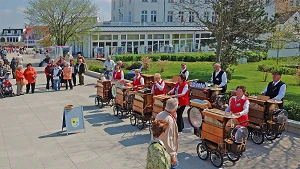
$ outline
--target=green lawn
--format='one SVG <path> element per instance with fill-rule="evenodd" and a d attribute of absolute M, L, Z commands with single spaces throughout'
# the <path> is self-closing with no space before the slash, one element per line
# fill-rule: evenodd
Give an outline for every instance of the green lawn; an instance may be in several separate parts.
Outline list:
<path fill-rule="evenodd" d="M 263 91 L 267 83 L 273 80 L 271 73 L 268 77 L 268 82 L 265 82 L 263 82 L 263 73 L 257 70 L 257 66 L 261 64 L 269 65 L 276 64 L 276 60 L 264 60 L 264 61 L 253 63 L 241 64 L 234 67 L 235 70 L 233 75 L 232 80 L 229 81 L 228 85 L 228 89 L 232 89 L 239 85 L 243 85 L 247 87 L 248 92 L 259 92 Z M 190 73 L 189 79 L 199 79 L 205 81 L 209 80 L 213 71 L 212 62 L 188 62 L 187 66 Z M 287 91 L 285 99 L 291 101 L 295 101 L 299 103 L 300 101 L 300 86 L 296 86 L 296 77 L 289 75 L 283 75 L 282 79 L 287 85 Z M 165 67 L 165 71 L 161 74 L 164 79 L 168 79 L 178 74 L 181 68 L 180 63 L 182 62 L 169 62 Z M 148 71 L 143 70 L 143 73 L 149 74 L 153 74 L 159 71 L 158 67 L 154 61 Z M 93 60 L 87 60 L 87 65 L 104 65 L 101 62 Z M 292 61 L 286 59 L 281 59 L 279 64 L 287 64 Z M 129 71 L 125 71 L 126 74 Z"/>

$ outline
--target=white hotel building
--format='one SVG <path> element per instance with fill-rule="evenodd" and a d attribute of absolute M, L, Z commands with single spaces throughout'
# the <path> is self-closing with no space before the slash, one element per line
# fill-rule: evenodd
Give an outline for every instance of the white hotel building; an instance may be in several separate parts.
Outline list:
<path fill-rule="evenodd" d="M 182 0 L 112 0 L 111 6 L 111 21 L 103 22 L 99 22 L 100 30 L 91 34 L 86 45 L 82 46 L 74 45 L 73 52 L 82 51 L 84 56 L 89 57 L 94 57 L 94 49 L 102 46 L 106 55 L 112 55 L 118 53 L 146 53 L 169 52 L 188 52 L 206 50 L 209 48 L 204 48 L 206 42 L 210 37 L 211 33 L 206 27 L 198 25 L 195 21 L 195 18 L 192 13 L 177 11 L 173 9 L 173 4 L 175 1 L 182 2 Z M 203 9 L 203 16 L 208 18 L 213 21 L 214 19 L 214 12 L 208 9 Z M 272 8 L 267 8 L 269 16 L 273 15 Z M 184 0 L 185 1 L 194 1 L 192 0 Z"/>

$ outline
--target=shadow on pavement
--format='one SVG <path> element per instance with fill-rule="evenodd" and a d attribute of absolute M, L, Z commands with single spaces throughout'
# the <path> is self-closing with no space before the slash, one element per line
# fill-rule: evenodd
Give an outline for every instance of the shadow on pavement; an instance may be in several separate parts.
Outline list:
<path fill-rule="evenodd" d="M 96 86 L 96 84 L 95 83 L 92 83 L 88 84 L 83 85 L 85 86 Z"/>
<path fill-rule="evenodd" d="M 97 109 L 98 111 L 96 112 L 99 112 L 99 107 L 98 107 L 94 105 L 89 105 L 91 106 L 83 106 L 83 111 L 91 111 Z"/>
<path fill-rule="evenodd" d="M 112 127 L 108 127 L 104 129 L 105 132 L 111 135 L 123 134 L 131 132 L 130 133 L 136 132 L 138 129 L 135 127 L 129 124 L 127 125 L 118 126 Z"/>
<path fill-rule="evenodd" d="M 41 139 L 45 138 L 54 137 L 62 137 L 67 136 L 67 133 L 64 131 L 60 131 L 46 135 L 37 137 Z M 69 133 L 69 135 L 75 134 L 77 133 Z"/>
<path fill-rule="evenodd" d="M 90 95 L 89 98 L 94 98 L 98 95 L 94 94 L 96 95 Z"/>
<path fill-rule="evenodd" d="M 139 135 L 135 135 L 132 137 L 119 141 L 119 143 L 126 147 L 133 146 L 141 144 L 145 144 L 149 143 L 151 138 L 150 139 L 150 134 L 141 134 Z"/>
<path fill-rule="evenodd" d="M 112 115 L 108 113 L 100 113 L 96 114 L 93 114 L 85 115 L 85 117 L 84 117 L 91 125 L 95 127 L 98 126 L 109 125 L 113 124 L 117 124 L 123 122 L 123 120 L 121 120 Z"/>

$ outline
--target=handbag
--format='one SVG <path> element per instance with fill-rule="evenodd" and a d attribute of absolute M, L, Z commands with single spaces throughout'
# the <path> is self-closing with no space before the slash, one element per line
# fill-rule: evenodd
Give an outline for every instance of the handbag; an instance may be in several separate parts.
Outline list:
<path fill-rule="evenodd" d="M 22 79 L 20 82 L 21 85 L 23 86 L 28 84 L 28 81 L 26 79 Z"/>

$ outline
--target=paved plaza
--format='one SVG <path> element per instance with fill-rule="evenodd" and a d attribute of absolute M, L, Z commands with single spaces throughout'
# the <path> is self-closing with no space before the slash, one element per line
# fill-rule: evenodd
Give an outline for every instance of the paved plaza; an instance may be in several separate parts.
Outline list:
<path fill-rule="evenodd" d="M 140 131 L 137 127 L 130 125 L 129 118 L 119 119 L 113 115 L 111 106 L 100 109 L 94 105 L 96 78 L 85 76 L 85 86 L 76 86 L 73 91 L 68 90 L 64 90 L 57 92 L 47 92 L 45 88 L 45 76 L 43 72 L 43 68 L 35 68 L 38 72 L 36 93 L 17 97 L 0 99 L 0 169 L 141 169 L 145 168 L 146 162 L 147 147 L 150 140 L 150 135 L 148 129 Z M 247 143 L 247 149 L 240 161 L 233 163 L 224 158 L 224 168 L 237 168 L 241 169 L 252 168 L 280 168 L 284 169 L 289 168 L 293 169 L 300 168 L 300 137 L 286 132 L 281 137 L 273 142 L 267 141 L 261 145 L 256 145 L 249 139 Z M 192 134 L 185 114 L 185 128 L 184 133 L 180 135 L 179 160 L 180 165 L 179 169 L 191 169 L 214 168 L 209 160 L 203 161 L 197 156 L 196 147 L 201 140 Z M 61 129 L 63 108 L 68 104 L 72 104 L 76 106 L 82 105 L 84 109 L 84 113 L 86 132 L 78 131 L 68 136 Z M 40 61 L 28 56 L 24 56 L 25 62 L 36 62 Z"/>

